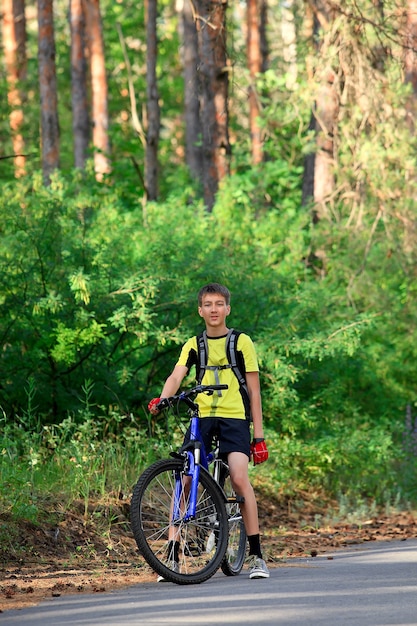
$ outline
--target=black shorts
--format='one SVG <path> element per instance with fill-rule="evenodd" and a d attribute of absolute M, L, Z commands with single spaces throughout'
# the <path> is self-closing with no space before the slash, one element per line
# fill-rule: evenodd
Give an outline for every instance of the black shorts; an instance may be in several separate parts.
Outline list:
<path fill-rule="evenodd" d="M 203 443 L 207 454 L 213 449 L 213 439 L 218 435 L 219 449 L 219 455 L 225 459 L 230 452 L 241 452 L 245 454 L 250 458 L 250 422 L 246 419 L 222 418 L 212 418 L 208 417 L 200 419 L 200 430 Z M 188 441 L 188 431 L 185 440 Z"/>

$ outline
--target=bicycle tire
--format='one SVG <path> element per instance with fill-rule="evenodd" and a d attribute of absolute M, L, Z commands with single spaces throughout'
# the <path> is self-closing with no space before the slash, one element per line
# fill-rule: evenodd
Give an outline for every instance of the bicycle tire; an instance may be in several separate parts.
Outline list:
<path fill-rule="evenodd" d="M 224 574 L 228 576 L 237 576 L 241 571 L 245 562 L 247 545 L 247 537 L 243 520 L 239 504 L 235 499 L 236 495 L 233 489 L 231 482 L 228 468 L 225 465 L 222 470 L 222 474 L 220 484 L 223 489 L 226 496 L 229 500 L 226 504 L 226 509 L 228 516 L 229 535 L 227 551 L 221 565 L 221 569 Z"/>
<path fill-rule="evenodd" d="M 167 562 L 168 535 L 171 517 L 172 497 L 176 476 L 184 477 L 184 461 L 180 459 L 164 459 L 154 463 L 143 472 L 134 488 L 131 503 L 131 518 L 132 530 L 140 552 L 151 568 L 166 580 L 178 584 L 197 584 L 206 581 L 219 569 L 227 549 L 228 537 L 227 514 L 222 490 L 207 471 L 200 467 L 196 515 L 193 519 L 188 521 L 180 520 L 176 526 L 176 538 L 179 542 L 178 571 L 172 571 Z M 183 495 L 183 502 L 187 502 L 187 495 Z"/>

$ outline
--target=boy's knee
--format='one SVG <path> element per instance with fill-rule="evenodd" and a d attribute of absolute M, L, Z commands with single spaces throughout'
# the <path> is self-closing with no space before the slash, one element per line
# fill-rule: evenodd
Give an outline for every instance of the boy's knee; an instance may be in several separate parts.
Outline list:
<path fill-rule="evenodd" d="M 242 494 L 248 490 L 252 488 L 248 477 L 246 473 L 240 473 L 232 477 L 231 478 L 232 484 L 234 489 L 237 493 Z"/>

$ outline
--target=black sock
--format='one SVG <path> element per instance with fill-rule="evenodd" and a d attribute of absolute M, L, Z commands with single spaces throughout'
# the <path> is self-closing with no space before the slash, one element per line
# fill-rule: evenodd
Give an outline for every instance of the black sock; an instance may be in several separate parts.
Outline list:
<path fill-rule="evenodd" d="M 249 555 L 255 555 L 260 558 L 263 558 L 261 549 L 260 544 L 260 537 L 259 533 L 254 535 L 248 536 L 249 548 Z"/>
<path fill-rule="evenodd" d="M 181 542 L 177 541 L 170 540 L 168 544 L 168 561 L 174 561 L 178 563 L 179 559 L 179 551 L 180 543 Z"/>

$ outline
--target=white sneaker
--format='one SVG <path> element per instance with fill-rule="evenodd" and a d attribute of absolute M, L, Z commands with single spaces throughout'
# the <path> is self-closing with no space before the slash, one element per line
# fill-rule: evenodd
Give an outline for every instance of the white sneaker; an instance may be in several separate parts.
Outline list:
<path fill-rule="evenodd" d="M 177 573 L 179 573 L 179 566 L 178 562 L 174 561 L 173 561 L 166 565 L 174 572 Z M 170 582 L 164 576 L 160 575 L 159 575 L 157 579 L 157 582 Z"/>
<path fill-rule="evenodd" d="M 264 560 L 260 558 L 255 555 L 251 555 L 248 557 L 249 573 L 249 579 L 264 578 L 269 578 L 270 574 L 266 564 Z"/>

